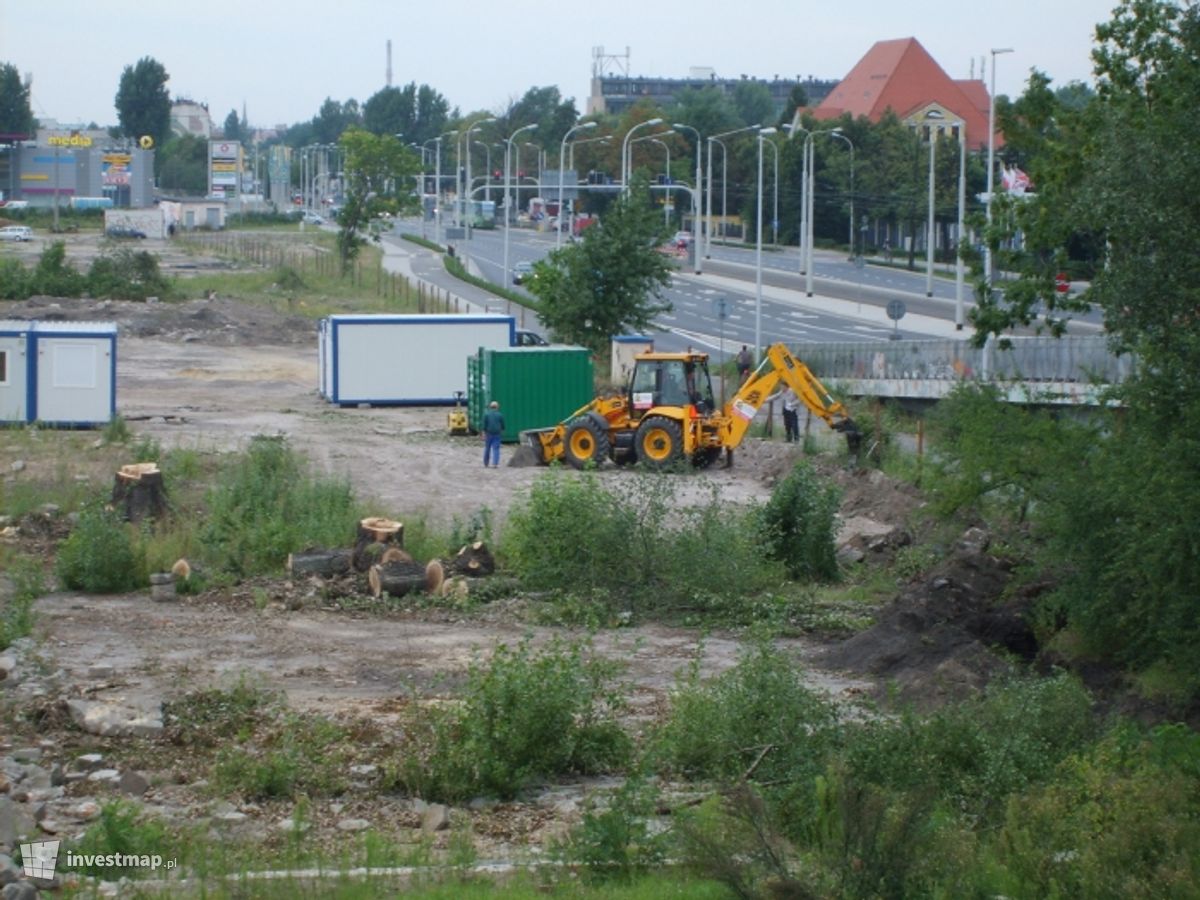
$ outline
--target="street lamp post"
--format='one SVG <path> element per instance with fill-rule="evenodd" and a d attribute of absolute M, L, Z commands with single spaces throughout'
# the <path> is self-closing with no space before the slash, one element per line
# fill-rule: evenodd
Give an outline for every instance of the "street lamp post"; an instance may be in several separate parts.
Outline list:
<path fill-rule="evenodd" d="M 805 156 L 807 171 L 804 180 L 807 190 L 806 206 L 805 246 L 802 250 L 802 257 L 807 257 L 803 263 L 806 277 L 806 297 L 813 297 L 814 265 L 813 261 L 814 249 L 815 185 L 815 144 L 814 139 L 818 136 L 840 132 L 838 128 L 807 132 L 805 140 Z"/>
<path fill-rule="evenodd" d="M 506 141 L 505 164 L 504 231 L 503 257 L 505 286 L 509 285 L 511 281 L 511 274 L 509 268 L 509 232 L 511 216 L 511 160 L 514 143 L 514 139 L 523 132 L 537 129 L 537 124 L 533 123 L 518 129 L 509 136 Z M 517 152 L 519 156 L 519 146 Z"/>
<path fill-rule="evenodd" d="M 669 228 L 671 202 L 670 175 L 670 151 L 669 146 L 664 141 L 651 137 L 651 142 L 657 144 L 663 148 L 665 152 L 665 180 L 664 185 L 666 189 L 664 196 L 664 226 Z"/>
<path fill-rule="evenodd" d="M 798 272 L 802 275 L 806 273 L 805 249 L 807 244 L 807 197 L 808 149 L 807 137 L 811 132 L 807 129 L 798 126 L 786 125 L 784 127 L 789 133 L 789 140 L 794 139 L 798 132 L 802 132 L 806 136 L 802 146 L 801 184 L 801 203 L 798 238 L 799 260 Z"/>
<path fill-rule="evenodd" d="M 994 187 L 994 144 L 995 126 L 994 122 L 996 55 L 1014 52 L 1012 48 L 993 48 L 990 52 L 992 57 L 991 82 L 989 101 L 988 151 L 985 213 L 986 225 L 990 227 L 992 220 L 992 198 Z M 990 233 L 985 241 L 984 252 L 984 278 L 989 290 L 992 280 L 992 258 Z"/>
<path fill-rule="evenodd" d="M 440 245 L 442 240 L 442 219 L 443 197 L 441 168 L 442 152 L 442 142 L 444 137 L 457 134 L 456 129 L 442 134 L 436 140 L 435 179 L 436 183 L 435 192 L 435 242 Z"/>
<path fill-rule="evenodd" d="M 630 137 L 633 133 L 640 128 L 661 124 L 662 120 L 661 117 L 656 117 L 634 125 L 627 131 L 623 140 L 622 153 L 622 193 L 627 195 L 629 188 L 629 175 L 631 171 L 629 152 Z"/>
<path fill-rule="evenodd" d="M 779 178 L 779 153 L 777 144 L 773 140 L 768 142 L 773 152 L 774 160 L 773 194 L 772 241 L 773 245 L 778 245 L 778 200 Z"/>
<path fill-rule="evenodd" d="M 933 278 L 935 231 L 935 163 L 938 132 L 931 124 L 929 128 L 929 143 L 930 147 L 929 164 L 928 189 L 927 255 L 926 268 L 926 297 L 933 297 Z M 941 118 L 939 115 L 932 118 Z"/>
<path fill-rule="evenodd" d="M 965 271 L 965 263 L 963 255 L 964 222 L 965 214 L 965 163 L 966 155 L 965 132 L 965 121 L 957 122 L 960 148 L 958 194 L 957 198 L 956 265 L 956 291 L 955 324 L 956 330 L 962 330 L 964 326 L 963 315 Z"/>
<path fill-rule="evenodd" d="M 761 331 L 762 277 L 763 177 L 763 148 L 765 137 L 776 134 L 776 129 L 771 127 L 758 130 L 757 138 L 758 148 L 757 185 L 756 264 L 755 341 L 755 361 L 760 361 L 762 344 Z"/>
<path fill-rule="evenodd" d="M 564 190 L 564 171 L 566 155 L 566 146 L 571 134 L 577 131 L 597 127 L 597 121 L 590 121 L 573 126 L 565 133 L 560 144 L 560 156 L 558 202 L 558 214 L 556 226 L 556 249 L 560 248 L 565 213 Z"/>
<path fill-rule="evenodd" d="M 708 164 L 708 203 L 707 207 L 708 231 L 706 246 L 706 255 L 711 256 L 711 249 L 713 226 L 713 218 L 712 201 L 713 197 L 712 180 L 712 146 L 714 142 L 720 145 L 722 149 L 723 170 L 722 193 L 722 217 L 724 222 L 726 211 L 727 154 L 727 149 L 721 139 L 732 135 L 760 129 L 761 123 L 725 132 L 708 138 L 709 145 Z"/>
<path fill-rule="evenodd" d="M 480 141 L 474 141 L 473 143 L 484 148 L 485 152 L 485 161 L 486 169 L 485 176 L 484 197 L 485 201 L 490 201 L 490 183 L 492 171 L 490 157 L 490 144 Z"/>
<path fill-rule="evenodd" d="M 850 174 L 849 189 L 850 193 L 849 210 L 849 249 L 851 261 L 855 258 L 855 243 L 854 234 L 855 222 L 854 211 L 855 159 L 855 148 L 852 140 L 838 129 L 831 133 L 833 137 L 843 140 L 848 144 L 850 151 Z"/>
<path fill-rule="evenodd" d="M 464 138 L 466 149 L 466 200 L 469 205 L 471 201 L 470 199 L 473 183 L 471 169 L 471 133 L 482 125 L 494 123 L 496 118 L 487 118 L 475 122 L 467 128 Z M 467 222 L 467 234 L 469 239 L 471 217 L 468 211 Z"/>
<path fill-rule="evenodd" d="M 676 129 L 685 129 L 694 132 L 696 139 L 695 191 L 693 195 L 692 224 L 692 254 L 694 262 L 694 274 L 702 274 L 702 255 L 700 251 L 700 242 L 701 232 L 700 225 L 701 209 L 703 198 L 701 176 L 702 139 L 699 130 L 691 126 L 675 122 L 672 127 Z"/>

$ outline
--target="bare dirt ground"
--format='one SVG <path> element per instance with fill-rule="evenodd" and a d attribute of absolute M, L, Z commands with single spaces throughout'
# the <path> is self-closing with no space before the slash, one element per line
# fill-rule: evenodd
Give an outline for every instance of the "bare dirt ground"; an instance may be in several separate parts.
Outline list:
<path fill-rule="evenodd" d="M 381 515 L 399 519 L 418 514 L 443 524 L 466 520 L 485 505 L 499 523 L 541 472 L 537 467 L 512 466 L 483 470 L 479 439 L 449 437 L 444 408 L 333 408 L 317 395 L 316 323 L 280 310 L 218 298 L 172 304 L 40 299 L 5 306 L 4 317 L 118 321 L 117 407 L 136 437 L 152 438 L 164 447 L 225 451 L 243 447 L 254 434 L 283 435 L 320 470 L 345 476 Z M 382 617 L 292 600 L 312 588 L 280 578 L 217 597 L 203 596 L 156 604 L 145 591 L 114 598 L 58 593 L 38 601 L 40 649 L 46 668 L 63 672 L 65 693 L 151 711 L 185 690 L 228 684 L 245 672 L 267 687 L 282 690 L 296 709 L 361 718 L 389 728 L 404 697 L 442 692 L 461 679 L 472 659 L 501 642 L 544 639 L 551 631 L 522 624 L 517 601 L 498 601 L 480 614 L 409 610 Z M 892 678 L 919 692 L 931 678 L 956 688 L 983 680 L 995 669 L 978 637 L 960 632 L 938 640 L 954 652 L 940 655 L 897 612 L 877 634 L 838 656 L 813 639 L 781 641 L 817 688 L 846 699 L 877 691 Z M 664 707 L 678 673 L 699 653 L 704 673 L 713 674 L 735 664 L 740 646 L 736 635 L 710 635 L 656 624 L 602 633 L 595 648 L 624 662 L 632 715 L 638 719 Z M 869 563 L 889 556 L 911 539 L 904 528 L 922 501 L 915 491 L 876 472 L 850 472 L 826 461 L 822 468 L 843 490 L 841 541 Z M 774 483 L 793 466 L 800 449 L 777 441 L 750 440 L 738 451 L 735 467 L 681 476 L 680 500 L 707 497 L 714 488 L 731 505 L 766 500 Z M 165 785 L 187 777 L 163 771 L 161 790 L 146 797 L 186 808 L 197 800 Z M 384 797 L 354 799 L 356 813 L 375 822 L 392 814 Z M 517 839 L 505 825 L 476 821 L 476 832 L 495 830 L 493 846 Z M 911 586 L 909 605 L 924 605 L 936 587 Z M 954 616 L 952 597 L 929 612 L 940 621 Z M 629 479 L 631 474 L 615 469 L 599 472 L 602 479 Z M 903 636 L 902 668 L 890 636 Z M 938 590 L 955 583 L 951 566 Z M 113 674 L 96 683 L 95 668 Z M 986 548 L 963 550 L 974 559 Z"/>

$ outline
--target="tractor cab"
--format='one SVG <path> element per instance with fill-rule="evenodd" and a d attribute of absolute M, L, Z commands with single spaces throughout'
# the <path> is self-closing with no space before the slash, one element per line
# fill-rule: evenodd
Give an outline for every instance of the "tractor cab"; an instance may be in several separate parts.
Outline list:
<path fill-rule="evenodd" d="M 644 354 L 637 357 L 629 389 L 629 407 L 631 418 L 639 419 L 648 411 L 657 407 L 672 407 L 681 408 L 693 405 L 701 415 L 711 414 L 715 409 L 712 388 L 705 354 Z"/>

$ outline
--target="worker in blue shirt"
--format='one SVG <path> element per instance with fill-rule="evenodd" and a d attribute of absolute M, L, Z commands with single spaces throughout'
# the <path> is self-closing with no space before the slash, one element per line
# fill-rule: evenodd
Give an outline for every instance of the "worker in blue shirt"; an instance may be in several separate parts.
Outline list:
<path fill-rule="evenodd" d="M 504 429 L 504 419 L 499 410 L 499 403 L 493 399 L 483 416 L 481 429 L 484 442 L 484 451 L 483 462 L 485 467 L 499 467 L 501 439 Z"/>

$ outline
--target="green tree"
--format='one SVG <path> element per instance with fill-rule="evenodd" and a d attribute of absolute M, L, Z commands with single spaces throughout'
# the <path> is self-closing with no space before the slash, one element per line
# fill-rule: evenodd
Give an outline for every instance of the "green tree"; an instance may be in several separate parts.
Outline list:
<path fill-rule="evenodd" d="M 419 206 L 411 190 L 413 177 L 420 172 L 419 158 L 394 137 L 387 135 L 379 136 L 353 126 L 343 133 L 339 142 L 346 155 L 346 201 L 339 216 L 338 246 L 343 272 L 347 271 L 365 242 L 364 231 L 368 231 L 371 220 L 381 213 L 411 212 Z"/>
<path fill-rule="evenodd" d="M 403 135 L 405 142 L 423 143 L 441 134 L 445 129 L 449 107 L 447 101 L 435 90 L 424 84 L 419 86 L 414 82 L 401 88 L 386 87 L 370 97 L 363 106 L 362 124 L 365 129 L 378 135 Z"/>
<path fill-rule="evenodd" d="M 234 141 L 238 141 L 242 140 L 243 125 L 235 108 L 231 110 L 224 121 L 222 133 L 223 137 L 227 140 Z"/>
<path fill-rule="evenodd" d="M 748 125 L 756 124 L 766 127 L 773 123 L 776 117 L 775 105 L 769 89 L 761 82 L 746 80 L 737 83 L 733 91 L 733 103 L 739 118 Z"/>
<path fill-rule="evenodd" d="M 203 195 L 207 190 L 207 178 L 208 150 L 207 143 L 203 138 L 193 135 L 184 135 L 170 140 L 157 151 L 159 175 L 159 186 L 164 190 L 169 191 Z"/>
<path fill-rule="evenodd" d="M 0 135 L 32 135 L 36 130 L 36 122 L 31 109 L 29 87 L 23 83 L 16 67 L 8 63 L 0 63 Z"/>
<path fill-rule="evenodd" d="M 312 121 L 312 139 L 319 143 L 335 143 L 347 129 L 360 123 L 361 117 L 357 101 L 351 99 L 342 103 L 327 97 Z"/>
<path fill-rule="evenodd" d="M 634 177 L 629 191 L 614 202 L 599 227 L 586 228 L 580 241 L 551 253 L 545 262 L 537 264 L 530 289 L 540 301 L 539 314 L 551 332 L 568 341 L 584 345 L 599 355 L 606 352 L 612 336 L 652 328 L 654 317 L 672 307 L 660 297 L 660 289 L 670 282 L 671 264 L 657 249 L 666 236 L 660 213 L 651 206 L 648 186 L 644 178 Z"/>
<path fill-rule="evenodd" d="M 566 132 L 577 123 L 578 115 L 573 98 L 563 100 L 557 86 L 530 88 L 501 118 L 500 131 L 510 133 L 528 124 L 538 124 L 530 139 L 548 151 L 557 151 Z"/>
<path fill-rule="evenodd" d="M 151 57 L 143 57 L 133 66 L 126 66 L 122 72 L 115 100 L 115 104 L 122 133 L 125 137 L 135 139 L 149 135 L 157 146 L 164 144 L 170 132 L 170 119 L 171 101 L 166 87 L 169 77 L 163 65 Z"/>

